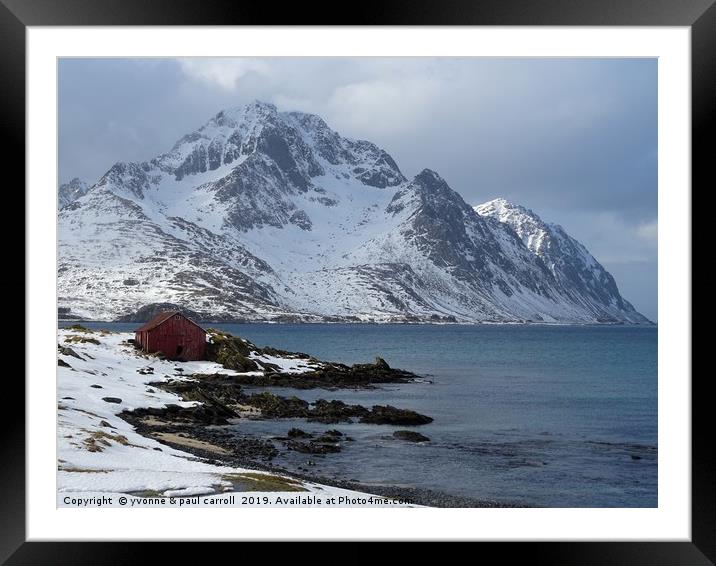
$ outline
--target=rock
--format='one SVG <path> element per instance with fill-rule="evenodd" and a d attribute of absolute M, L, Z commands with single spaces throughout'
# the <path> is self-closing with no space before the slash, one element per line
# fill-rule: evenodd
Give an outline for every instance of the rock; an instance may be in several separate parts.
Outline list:
<path fill-rule="evenodd" d="M 106 397 L 102 398 L 102 400 L 108 403 L 111 403 L 118 404 L 122 403 L 122 399 L 121 398 L 113 397 Z"/>
<path fill-rule="evenodd" d="M 325 431 L 324 435 L 338 437 L 342 437 L 343 433 L 335 429 L 331 429 L 326 431 Z"/>
<path fill-rule="evenodd" d="M 404 430 L 398 430 L 393 433 L 393 437 L 410 442 L 425 442 L 430 441 L 430 438 L 419 433 L 414 431 Z"/>
<path fill-rule="evenodd" d="M 352 417 L 359 417 L 367 414 L 369 410 L 360 405 L 349 405 L 339 400 L 333 400 L 329 401 L 322 399 L 315 401 L 307 416 L 309 421 L 318 422 L 329 424 L 343 422 L 351 422 Z"/>
<path fill-rule="evenodd" d="M 78 359 L 82 360 L 84 359 L 71 348 L 67 346 L 59 345 L 58 343 L 58 352 L 63 355 L 74 357 Z"/>
<path fill-rule="evenodd" d="M 348 387 L 360 386 L 367 387 L 374 383 L 405 383 L 413 380 L 419 376 L 406 371 L 391 368 L 384 359 L 377 357 L 373 364 L 355 364 L 349 367 L 345 365 L 336 363 L 326 363 L 321 367 L 312 372 L 309 372 L 292 377 L 295 382 L 296 378 L 303 383 L 305 387 L 316 387 L 325 386 Z"/>
<path fill-rule="evenodd" d="M 259 348 L 250 342 L 225 332 L 209 328 L 208 332 L 210 341 L 207 345 L 206 359 L 222 364 L 225 368 L 245 372 L 259 370 L 254 360 L 249 357 L 253 354 L 273 356 L 311 361 L 317 369 L 299 374 L 284 374 L 278 365 L 261 362 L 264 369 L 263 375 L 240 376 L 232 376 L 233 383 L 257 386 L 286 387 L 301 389 L 343 387 L 372 387 L 371 383 L 405 383 L 415 379 L 419 376 L 406 371 L 391 368 L 384 359 L 377 357 L 374 363 L 349 366 L 338 363 L 324 362 L 302 352 L 291 352 L 269 347 Z"/>
<path fill-rule="evenodd" d="M 315 442 L 320 443 L 329 443 L 334 444 L 339 442 L 339 439 L 336 437 L 324 434 L 315 439 Z"/>
<path fill-rule="evenodd" d="M 101 427 L 112 428 L 117 428 L 113 426 L 110 423 L 105 420 L 101 420 L 99 424 Z"/>
<path fill-rule="evenodd" d="M 71 365 L 59 358 L 58 357 L 57 365 L 60 367 L 64 367 L 71 368 Z"/>
<path fill-rule="evenodd" d="M 341 447 L 337 444 L 321 443 L 310 441 L 311 442 L 290 441 L 285 445 L 290 449 L 301 453 L 314 454 L 319 454 L 336 453 L 341 451 Z"/>
<path fill-rule="evenodd" d="M 209 334 L 211 341 L 207 343 L 206 352 L 206 359 L 220 364 L 227 369 L 231 369 L 241 372 L 255 371 L 259 369 L 257 365 L 249 356 L 251 350 L 248 343 L 241 339 L 230 334 L 213 329 L 209 329 Z"/>
<path fill-rule="evenodd" d="M 75 398 L 68 396 L 61 398 L 64 400 L 75 400 Z"/>
<path fill-rule="evenodd" d="M 93 384 L 89 387 L 96 388 L 104 388 L 100 385 L 96 384 Z"/>
<path fill-rule="evenodd" d="M 170 404 L 163 408 L 139 408 L 129 413 L 120 414 L 139 419 L 147 417 L 155 417 L 161 420 L 176 423 L 182 423 L 192 425 L 196 424 L 201 426 L 210 425 L 228 425 L 227 414 L 218 407 L 205 404 L 188 407 L 181 407 L 174 404 Z"/>
<path fill-rule="evenodd" d="M 289 398 L 281 397 L 268 392 L 261 392 L 263 393 L 253 394 L 244 400 L 248 404 L 257 407 L 261 410 L 262 416 L 269 418 L 291 418 L 308 416 L 309 403 L 294 396 Z"/>
<path fill-rule="evenodd" d="M 364 415 L 360 418 L 360 422 L 364 423 L 379 424 L 404 425 L 410 426 L 426 424 L 432 422 L 432 418 L 407 409 L 399 409 L 389 405 L 385 406 L 375 405 L 369 413 Z"/>
<path fill-rule="evenodd" d="M 300 429 L 296 428 L 291 428 L 288 432 L 287 434 L 288 438 L 299 438 L 310 437 L 311 435 Z"/>

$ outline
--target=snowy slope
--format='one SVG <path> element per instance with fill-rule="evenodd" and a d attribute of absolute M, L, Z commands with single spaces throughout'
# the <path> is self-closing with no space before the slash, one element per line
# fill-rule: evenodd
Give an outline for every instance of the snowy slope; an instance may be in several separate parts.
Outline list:
<path fill-rule="evenodd" d="M 474 207 L 481 216 L 493 218 L 510 227 L 520 238 L 528 249 L 542 260 L 564 290 L 565 294 L 574 302 L 593 312 L 598 319 L 613 319 L 641 323 L 649 322 L 630 303 L 621 297 L 614 279 L 580 242 L 569 236 L 561 226 L 545 222 L 531 210 L 503 199 L 499 198 Z"/>
<path fill-rule="evenodd" d="M 180 139 L 170 151 L 144 163 L 116 163 L 88 192 L 59 211 L 60 257 L 58 276 L 59 306 L 83 317 L 108 320 L 127 315 L 150 303 L 175 303 L 212 319 L 315 320 L 337 317 L 344 320 L 573 321 L 639 321 L 639 316 L 611 289 L 602 293 L 597 278 L 589 289 L 576 287 L 545 263 L 546 257 L 533 252 L 511 224 L 474 211 L 437 173 L 427 170 L 407 180 L 391 156 L 370 142 L 343 138 L 316 115 L 278 112 L 273 105 L 259 102 L 219 112 L 202 127 Z M 567 253 L 575 251 L 565 244 L 560 249 Z"/>

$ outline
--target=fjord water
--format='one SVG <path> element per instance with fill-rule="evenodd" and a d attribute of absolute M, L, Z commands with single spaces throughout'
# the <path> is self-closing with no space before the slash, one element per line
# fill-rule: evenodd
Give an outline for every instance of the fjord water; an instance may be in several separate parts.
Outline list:
<path fill-rule="evenodd" d="M 345 363 L 367 362 L 379 355 L 392 365 L 427 377 L 432 383 L 387 386 L 373 391 L 274 391 L 278 394 L 294 394 L 309 401 L 324 398 L 366 405 L 387 404 L 413 409 L 435 418 L 432 424 L 411 428 L 431 437 L 431 443 L 413 444 L 392 438 L 392 432 L 402 427 L 360 424 L 329 426 L 298 421 L 281 423 L 258 421 L 240 425 L 241 431 L 263 436 L 283 435 L 293 426 L 315 431 L 336 428 L 357 440 L 343 445 L 343 452 L 320 457 L 291 453 L 276 462 L 294 469 L 312 459 L 317 465 L 311 469 L 323 475 L 374 483 L 423 487 L 476 498 L 552 507 L 646 507 L 657 506 L 657 327 L 616 326 L 438 325 L 220 325 L 260 346 L 268 345 Z"/>
<path fill-rule="evenodd" d="M 317 456 L 291 452 L 278 456 L 274 463 L 295 470 L 315 461 L 309 470 L 323 476 L 357 480 L 366 484 L 387 484 L 427 488 L 469 497 L 538 506 L 561 507 L 657 507 L 657 327 L 642 326 L 454 325 L 280 324 L 216 324 L 220 328 L 262 345 L 309 353 L 321 359 L 346 363 L 369 362 L 379 355 L 391 365 L 423 375 L 432 382 L 390 385 L 374 390 L 272 390 L 281 395 L 294 395 L 309 400 L 325 398 L 366 405 L 387 404 L 412 409 L 435 418 L 433 423 L 418 427 L 354 424 L 325 425 L 298 420 L 241 422 L 236 430 L 264 438 L 284 435 L 293 425 L 310 432 L 335 428 L 356 439 L 344 443 L 342 453 Z M 393 430 L 410 427 L 430 437 L 431 442 L 416 445 L 391 437 Z M 127 330 L 136 325 L 97 325 Z"/>

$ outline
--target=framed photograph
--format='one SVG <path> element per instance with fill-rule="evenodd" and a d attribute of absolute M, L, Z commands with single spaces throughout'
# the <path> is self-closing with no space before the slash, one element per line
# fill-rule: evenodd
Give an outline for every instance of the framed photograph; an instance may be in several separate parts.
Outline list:
<path fill-rule="evenodd" d="M 317 9 L 291 8 L 279 15 L 256 5 L 237 13 L 221 2 L 161 4 L 0 0 L 5 125 L 11 140 L 6 167 L 26 189 L 26 383 L 8 383 L 26 409 L 6 426 L 2 557 L 10 564 L 56 562 L 59 542 L 72 541 L 72 563 L 130 560 L 138 551 L 126 541 L 497 541 L 502 556 L 554 563 L 710 564 L 716 559 L 713 460 L 704 387 L 691 373 L 691 185 L 706 177 L 706 116 L 713 112 L 716 11 L 711 2 L 622 3 L 617 11 L 595 2 L 453 2 L 449 7 L 385 2 L 344 21 Z"/>

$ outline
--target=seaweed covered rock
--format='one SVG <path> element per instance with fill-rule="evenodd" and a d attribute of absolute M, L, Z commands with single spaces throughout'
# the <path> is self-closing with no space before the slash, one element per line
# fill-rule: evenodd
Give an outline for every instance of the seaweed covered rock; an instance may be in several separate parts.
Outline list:
<path fill-rule="evenodd" d="M 301 453 L 314 454 L 321 454 L 336 453 L 341 451 L 341 448 L 339 444 L 316 442 L 311 441 L 309 442 L 301 442 L 292 440 L 286 444 L 287 448 Z"/>
<path fill-rule="evenodd" d="M 329 401 L 322 399 L 315 401 L 308 415 L 308 421 L 318 422 L 328 424 L 343 422 L 351 422 L 353 417 L 360 417 L 368 413 L 368 409 L 360 405 L 350 405 L 338 400 L 333 400 Z"/>
<path fill-rule="evenodd" d="M 394 438 L 410 442 L 426 442 L 430 441 L 430 438 L 420 433 L 414 431 L 404 430 L 399 430 L 392 433 Z"/>
<path fill-rule="evenodd" d="M 430 417 L 408 409 L 401 409 L 388 405 L 384 406 L 376 405 L 372 407 L 371 411 L 361 417 L 360 422 L 364 423 L 379 424 L 402 425 L 409 426 L 427 424 L 434 420 Z"/>
<path fill-rule="evenodd" d="M 263 417 L 272 418 L 285 418 L 306 417 L 309 412 L 309 403 L 294 396 L 290 397 L 281 397 L 268 392 L 264 392 L 245 397 L 245 403 L 260 409 Z"/>
<path fill-rule="evenodd" d="M 206 346 L 206 356 L 207 360 L 216 362 L 228 369 L 232 369 L 240 372 L 257 371 L 259 368 L 255 361 L 249 358 L 251 348 L 249 343 L 240 338 L 224 332 L 209 328 L 208 332 L 210 339 Z"/>
<path fill-rule="evenodd" d="M 364 387 L 376 383 L 406 383 L 419 376 L 404 370 L 391 368 L 383 358 L 377 357 L 374 363 L 356 364 L 349 366 L 338 363 L 326 363 L 320 368 L 312 372 L 301 374 L 301 380 L 315 382 L 325 385 L 336 386 L 350 386 Z"/>
<path fill-rule="evenodd" d="M 311 435 L 300 429 L 294 427 L 289 430 L 287 434 L 288 438 L 299 438 L 310 437 Z"/>
<path fill-rule="evenodd" d="M 286 357 L 304 360 L 317 360 L 308 354 L 301 352 L 291 352 L 271 347 L 265 347 L 258 350 L 259 354 L 281 357 Z"/>
<path fill-rule="evenodd" d="M 299 389 L 306 389 L 318 387 L 327 388 L 370 388 L 375 383 L 406 383 L 418 377 L 414 373 L 399 369 L 391 368 L 383 358 L 377 356 L 373 363 L 356 364 L 352 366 L 334 362 L 325 362 L 301 352 L 292 352 L 270 347 L 260 348 L 244 339 L 216 329 L 208 329 L 209 340 L 206 349 L 206 359 L 220 364 L 224 367 L 244 374 L 248 372 L 257 372 L 257 374 L 233 376 L 235 383 L 256 386 L 279 387 L 289 387 Z M 299 360 L 303 362 L 304 371 L 298 373 L 285 371 L 282 366 L 270 361 L 270 357 L 281 358 L 295 362 Z M 261 363 L 255 362 L 258 357 Z"/>
<path fill-rule="evenodd" d="M 243 403 L 245 397 L 240 386 L 223 376 L 206 375 L 200 380 L 185 381 L 175 380 L 167 382 L 153 382 L 149 385 L 180 395 L 183 401 L 197 401 L 217 405 L 228 410 L 227 406 Z"/>
<path fill-rule="evenodd" d="M 211 405 L 198 405 L 190 407 L 183 407 L 173 404 L 169 404 L 162 408 L 138 408 L 130 412 L 126 411 L 119 415 L 126 420 L 133 419 L 129 422 L 136 422 L 137 419 L 153 418 L 173 428 L 180 424 L 193 425 L 197 424 L 204 425 L 223 425 L 228 424 L 228 418 L 233 417 L 232 413 L 228 413 L 220 407 Z"/>

